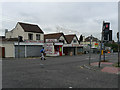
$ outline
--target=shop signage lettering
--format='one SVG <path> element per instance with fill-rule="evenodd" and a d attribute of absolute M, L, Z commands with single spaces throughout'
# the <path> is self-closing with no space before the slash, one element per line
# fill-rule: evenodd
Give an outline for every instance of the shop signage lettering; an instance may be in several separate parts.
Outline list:
<path fill-rule="evenodd" d="M 46 39 L 46 42 L 57 42 L 57 39 Z"/>
<path fill-rule="evenodd" d="M 38 41 L 30 40 L 26 40 L 23 42 L 28 43 L 44 43 L 44 41 L 42 40 Z"/>

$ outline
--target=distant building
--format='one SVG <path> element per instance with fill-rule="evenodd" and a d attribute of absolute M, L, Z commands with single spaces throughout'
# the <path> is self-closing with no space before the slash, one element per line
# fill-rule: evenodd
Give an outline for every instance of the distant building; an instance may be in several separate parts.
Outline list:
<path fill-rule="evenodd" d="M 86 38 L 84 37 L 83 41 L 79 44 L 83 45 L 89 45 L 90 43 L 90 36 L 89 36 Z M 100 40 L 99 39 L 92 36 L 91 43 L 93 48 L 94 46 L 95 48 L 95 43 L 100 43 Z"/>

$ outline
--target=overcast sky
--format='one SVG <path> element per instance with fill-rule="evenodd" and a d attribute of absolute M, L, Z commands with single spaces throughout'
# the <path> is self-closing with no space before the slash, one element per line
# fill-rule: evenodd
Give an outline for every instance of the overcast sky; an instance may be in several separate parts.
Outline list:
<path fill-rule="evenodd" d="M 65 34 L 69 34 L 73 33 L 77 34 L 77 36 L 81 35 L 81 34 L 87 37 L 88 36 L 92 34 L 94 36 L 98 38 L 100 38 L 101 28 L 102 30 L 102 24 L 103 20 L 105 21 L 109 21 L 111 25 L 110 29 L 114 30 L 113 31 L 113 39 L 117 41 L 116 34 L 118 30 L 118 3 L 116 2 L 49 2 L 25 2 L 13 2 L 7 3 L 9 2 L 5 2 L 3 3 L 2 4 L 2 16 L 0 19 L 1 23 L 2 21 L 2 26 L 0 26 L 1 31 L 0 34 L 0 35 L 4 35 L 4 29 L 12 30 L 15 26 L 17 22 L 23 22 L 35 24 L 39 25 L 42 30 L 46 33 L 60 32 L 64 32 Z"/>

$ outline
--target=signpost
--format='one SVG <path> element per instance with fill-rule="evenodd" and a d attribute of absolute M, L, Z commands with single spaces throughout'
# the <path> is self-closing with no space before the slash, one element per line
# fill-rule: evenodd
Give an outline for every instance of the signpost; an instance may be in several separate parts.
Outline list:
<path fill-rule="evenodd" d="M 91 44 L 92 34 L 90 37 L 90 46 L 89 57 L 89 65 L 90 65 L 91 53 Z"/>
<path fill-rule="evenodd" d="M 101 57 L 102 49 L 103 37 L 103 29 L 102 31 L 101 41 L 100 48 L 100 54 L 99 59 L 99 63 L 98 64 L 100 65 L 98 65 L 100 69 Z"/>

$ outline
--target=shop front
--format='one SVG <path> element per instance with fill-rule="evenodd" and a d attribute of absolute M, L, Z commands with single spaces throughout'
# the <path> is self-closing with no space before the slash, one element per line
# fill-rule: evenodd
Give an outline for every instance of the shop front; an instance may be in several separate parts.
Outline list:
<path fill-rule="evenodd" d="M 76 55 L 84 53 L 83 52 L 83 46 L 78 45 L 68 44 L 69 45 L 64 45 L 63 48 L 63 53 L 66 55 Z"/>
<path fill-rule="evenodd" d="M 63 43 L 45 43 L 44 45 L 46 56 L 62 56 L 63 54 Z"/>

